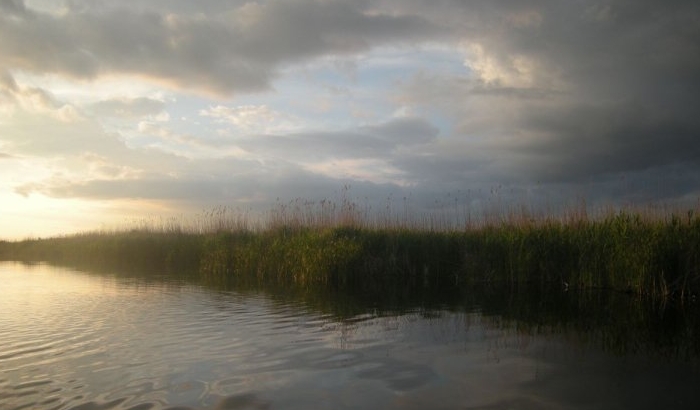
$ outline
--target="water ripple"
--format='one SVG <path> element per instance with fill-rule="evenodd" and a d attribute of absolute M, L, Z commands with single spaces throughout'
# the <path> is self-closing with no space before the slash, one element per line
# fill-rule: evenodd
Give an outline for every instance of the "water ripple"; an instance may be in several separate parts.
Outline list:
<path fill-rule="evenodd" d="M 315 408 L 499 408 L 500 404 L 542 403 L 551 408 L 568 407 L 555 400 L 563 382 L 587 376 L 586 383 L 602 388 L 619 382 L 592 368 L 572 373 L 569 368 L 580 369 L 581 363 L 603 363 L 612 369 L 615 362 L 593 355 L 585 357 L 578 349 L 568 363 L 563 343 L 528 336 L 527 344 L 513 328 L 485 324 L 476 313 L 439 312 L 427 316 L 420 310 L 393 316 L 366 314 L 343 320 L 309 311 L 298 304 L 287 304 L 261 296 L 211 291 L 181 284 L 126 281 L 43 267 L 29 269 L 0 263 L 3 286 L 0 311 L 0 409 L 79 410 L 102 409 L 129 410 Z M 664 388 L 678 393 L 678 384 L 697 386 L 700 378 L 687 372 L 676 377 L 666 372 L 668 382 L 656 380 Z M 550 392 L 549 400 L 523 400 L 522 389 L 536 387 Z M 655 369 L 649 365 L 632 370 L 649 373 Z"/>

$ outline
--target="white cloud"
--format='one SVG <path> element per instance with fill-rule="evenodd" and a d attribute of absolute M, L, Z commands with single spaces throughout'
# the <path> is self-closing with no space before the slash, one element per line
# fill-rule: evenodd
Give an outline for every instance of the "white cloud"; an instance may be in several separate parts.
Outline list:
<path fill-rule="evenodd" d="M 273 134 L 291 132 L 298 130 L 301 126 L 300 120 L 291 115 L 285 114 L 271 109 L 265 105 L 245 105 L 232 107 L 221 105 L 216 105 L 208 108 L 200 110 L 199 115 L 212 118 L 219 123 L 225 123 L 231 126 L 230 132 L 234 134 Z"/>
<path fill-rule="evenodd" d="M 523 88 L 530 88 L 536 86 L 536 75 L 538 68 L 537 64 L 534 59 L 522 54 L 507 55 L 505 56 L 494 53 L 492 53 L 481 44 L 470 42 L 461 46 L 465 54 L 465 65 L 470 68 L 478 80 L 489 86 Z"/>
<path fill-rule="evenodd" d="M 0 80 L 0 109 L 4 112 L 4 116 L 9 117 L 19 109 L 27 112 L 40 114 L 49 116 L 62 122 L 69 123 L 80 121 L 84 118 L 77 108 L 71 104 L 62 102 L 57 99 L 49 92 L 41 88 L 21 86 L 17 84 L 9 73 L 5 74 L 4 79 Z"/>

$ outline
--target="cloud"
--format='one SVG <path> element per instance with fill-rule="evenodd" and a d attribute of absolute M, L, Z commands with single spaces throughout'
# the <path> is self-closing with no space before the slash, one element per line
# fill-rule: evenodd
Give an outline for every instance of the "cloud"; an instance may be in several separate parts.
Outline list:
<path fill-rule="evenodd" d="M 492 196 L 505 200 L 545 203 L 580 196 L 595 202 L 687 201 L 700 194 L 700 41 L 700 6 L 697 1 L 575 1 L 563 0 L 481 1 L 367 0 L 213 1 L 157 0 L 92 1 L 0 0 L 0 159 L 17 158 L 30 172 L 4 180 L 5 189 L 28 195 L 39 192 L 52 198 L 118 201 L 131 198 L 197 206 L 239 203 L 268 204 L 277 197 L 324 197 L 348 183 L 356 195 L 408 197 L 430 210 L 455 200 L 454 191 L 465 204 L 487 207 Z M 9 170 L 16 161 L 2 161 Z"/>
<path fill-rule="evenodd" d="M 15 81 L 13 76 L 6 70 L 2 70 L 0 73 L 0 91 L 5 93 L 16 92 L 17 90 L 17 85 Z"/>
<path fill-rule="evenodd" d="M 0 122 L 0 131 L 5 148 L 13 153 L 31 156 L 50 157 L 57 157 L 79 153 L 87 151 L 102 153 L 109 156 L 115 156 L 125 149 L 123 145 L 115 136 L 105 133 L 100 125 L 92 121 L 69 122 L 63 121 L 53 116 L 29 111 L 17 111 L 12 118 L 12 122 L 4 123 Z"/>
<path fill-rule="evenodd" d="M 182 180 L 175 178 L 164 177 L 160 179 L 141 178 L 131 179 L 92 179 L 87 181 L 51 180 L 24 184 L 16 188 L 16 192 L 26 196 L 35 192 L 58 198 L 83 198 L 107 200 L 122 199 L 145 199 L 172 200 L 192 198 L 221 200 L 224 188 L 219 181 L 210 183 L 200 180 Z"/>
<path fill-rule="evenodd" d="M 53 178 L 24 184 L 16 188 L 16 192 L 26 195 L 33 193 L 39 193 L 58 198 L 79 198 L 107 200 L 130 199 L 143 199 L 176 202 L 189 202 L 202 207 L 206 204 L 215 205 L 246 202 L 246 198 L 258 198 L 269 206 L 277 197 L 286 198 L 306 197 L 310 199 L 335 191 L 348 180 L 330 178 L 309 172 L 291 164 L 278 164 L 270 167 L 259 167 L 242 172 L 238 170 L 230 173 L 209 171 L 208 173 L 189 172 L 183 175 L 150 174 L 137 178 L 74 180 L 63 178 Z"/>
<path fill-rule="evenodd" d="M 402 185 L 408 183 L 403 177 L 403 171 L 395 167 L 388 159 L 407 147 L 429 144 L 437 138 L 438 130 L 423 118 L 407 117 L 345 131 L 255 135 L 213 141 L 175 134 L 164 128 L 145 127 L 143 131 L 157 136 L 170 144 L 160 148 L 130 148 L 116 135 L 105 133 L 93 123 L 85 123 L 82 131 L 74 125 L 65 129 L 65 134 L 55 123 L 51 126 L 56 145 L 48 145 L 45 138 L 27 139 L 30 132 L 15 134 L 17 141 L 22 141 L 25 145 L 14 144 L 15 151 L 56 158 L 53 163 L 56 168 L 50 177 L 27 182 L 15 187 L 15 192 L 24 195 L 38 193 L 57 198 L 79 198 L 97 200 L 114 200 L 130 198 L 171 201 L 189 200 L 214 204 L 221 201 L 237 201 L 249 197 L 284 197 L 283 193 L 296 194 L 304 192 L 312 196 L 325 195 L 310 189 L 314 185 L 323 186 L 324 192 L 331 192 L 349 181 L 361 181 L 368 186 Z M 178 155 L 166 152 L 173 142 L 195 149 L 216 151 L 218 156 Z M 37 118 L 31 117 L 27 124 L 37 125 Z M 288 189 L 287 185 L 297 187 L 296 191 Z"/>
<path fill-rule="evenodd" d="M 675 1 L 664 5 L 652 1 L 579 3 L 524 1 L 515 6 L 497 2 L 483 4 L 463 3 L 463 11 L 455 4 L 452 10 L 456 16 L 469 16 L 461 23 L 454 20 L 455 30 L 466 34 L 463 41 L 465 64 L 472 73 L 448 76 L 421 73 L 402 83 L 397 99 L 405 104 L 439 108 L 455 125 L 454 145 L 472 153 L 463 155 L 467 164 L 473 156 L 489 161 L 488 167 L 475 170 L 477 178 L 490 179 L 497 177 L 507 183 L 535 181 L 578 184 L 588 181 L 602 181 L 616 175 L 649 175 L 648 170 L 664 172 L 675 164 L 688 171 L 700 172 L 700 122 L 692 107 L 700 105 L 700 44 L 695 40 L 699 34 L 700 7 L 692 1 Z M 449 153 L 433 152 L 434 156 L 425 156 L 402 162 L 402 167 L 416 166 L 416 174 L 437 178 L 440 173 L 457 177 L 464 173 L 449 171 L 469 168 L 457 159 L 451 162 Z M 417 166 L 422 161 L 434 161 L 440 172 Z M 438 11 L 426 11 L 426 18 L 439 19 Z"/>
<path fill-rule="evenodd" d="M 82 120 L 81 114 L 77 108 L 71 104 L 62 102 L 56 98 L 48 91 L 39 87 L 25 87 L 18 85 L 13 76 L 7 71 L 0 71 L 0 116 L 4 114 L 9 117 L 18 109 L 28 112 L 43 114 L 51 117 L 65 123 L 70 123 Z"/>
<path fill-rule="evenodd" d="M 679 163 L 693 164 L 700 168 L 700 124 L 697 120 L 673 113 L 665 113 L 656 108 L 627 103 L 603 106 L 573 105 L 540 113 L 527 118 L 525 122 L 529 128 L 539 130 L 545 138 L 520 147 L 525 152 L 544 159 L 541 164 L 527 164 L 532 171 L 541 178 L 558 180 L 563 182 L 594 178 L 599 175 L 632 172 Z"/>
<path fill-rule="evenodd" d="M 279 158 L 300 163 L 324 162 L 329 159 L 388 159 L 398 148 L 418 145 L 428 143 L 436 138 L 438 130 L 424 119 L 416 118 L 398 118 L 379 124 L 359 127 L 353 130 L 335 131 L 308 131 L 276 135 L 255 135 L 236 140 L 238 145 L 249 152 L 269 158 Z"/>
<path fill-rule="evenodd" d="M 439 132 L 438 128 L 434 126 L 424 119 L 416 117 L 404 117 L 393 119 L 387 122 L 377 125 L 363 127 L 362 130 L 376 136 L 381 139 L 391 142 L 397 145 L 405 145 L 405 146 L 430 142 L 436 138 Z"/>
<path fill-rule="evenodd" d="M 121 98 L 102 100 L 91 104 L 88 109 L 93 112 L 93 115 L 109 117 L 142 117 L 163 115 L 165 108 L 165 102 L 147 97 L 139 97 L 137 98 Z"/>
<path fill-rule="evenodd" d="M 80 79 L 92 79 L 111 74 L 138 75 L 185 90 L 202 91 L 219 95 L 269 89 L 272 80 L 285 65 L 330 54 L 354 54 L 384 44 L 399 44 L 425 40 L 437 34 L 437 28 L 418 16 L 371 13 L 362 7 L 365 2 L 308 1 L 249 3 L 225 10 L 216 15 L 180 14 L 164 10 L 140 10 L 136 8 L 89 8 L 79 11 L 67 9 L 60 13 L 49 13 L 28 8 L 20 1 L 2 2 L 3 12 L 0 16 L 0 54 L 4 56 L 4 64 L 13 68 L 38 73 L 55 73 Z"/>
<path fill-rule="evenodd" d="M 291 115 L 288 115 L 274 110 L 265 105 L 245 105 L 232 107 L 221 105 L 217 105 L 199 111 L 199 115 L 212 118 L 219 123 L 224 123 L 233 127 L 232 132 L 242 134 L 261 134 L 289 132 L 300 128 L 300 120 Z"/>

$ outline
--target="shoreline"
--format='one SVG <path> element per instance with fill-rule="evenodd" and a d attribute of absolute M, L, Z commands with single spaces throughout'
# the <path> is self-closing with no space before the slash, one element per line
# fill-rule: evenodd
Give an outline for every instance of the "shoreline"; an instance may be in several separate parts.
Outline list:
<path fill-rule="evenodd" d="M 521 284 L 559 285 L 569 290 L 601 288 L 661 298 L 675 297 L 686 298 L 700 291 L 700 218 L 689 212 L 685 219 L 672 214 L 669 218 L 645 218 L 639 214 L 620 212 L 594 220 L 583 218 L 566 221 L 519 219 L 460 230 L 436 231 L 412 227 L 366 227 L 356 221 L 346 225 L 320 226 L 298 224 L 273 226 L 263 230 L 227 229 L 201 233 L 191 233 L 173 226 L 168 229 L 137 229 L 107 232 L 93 232 L 60 237 L 9 242 L 0 240 L 0 260 L 27 262 L 43 262 L 70 267 L 168 272 L 188 271 L 210 280 L 242 280 L 293 286 L 329 286 L 333 288 L 383 288 L 395 286 L 426 288 L 467 283 L 496 283 L 514 286 Z"/>

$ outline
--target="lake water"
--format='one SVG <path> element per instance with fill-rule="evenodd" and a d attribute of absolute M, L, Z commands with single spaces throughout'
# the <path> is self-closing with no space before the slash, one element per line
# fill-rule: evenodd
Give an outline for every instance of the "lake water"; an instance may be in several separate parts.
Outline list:
<path fill-rule="evenodd" d="M 540 296 L 532 300 L 510 293 L 492 293 L 500 297 L 482 298 L 476 289 L 441 303 L 407 301 L 388 307 L 379 300 L 356 299 L 342 307 L 321 295 L 287 297 L 284 292 L 266 292 L 197 285 L 181 280 L 91 274 L 41 265 L 0 264 L 0 409 L 540 409 L 619 409 L 700 408 L 700 374 L 697 357 L 700 336 L 697 315 L 674 308 L 644 309 L 625 307 L 634 301 L 628 295 L 595 295 L 585 298 L 564 292 L 556 296 L 558 307 Z"/>

